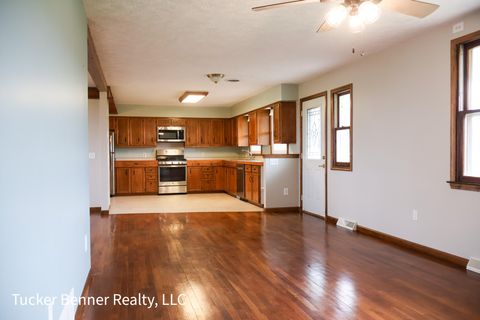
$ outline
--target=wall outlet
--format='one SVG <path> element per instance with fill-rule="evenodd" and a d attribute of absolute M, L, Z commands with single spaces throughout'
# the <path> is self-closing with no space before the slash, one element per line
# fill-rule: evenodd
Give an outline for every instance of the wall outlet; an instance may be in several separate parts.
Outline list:
<path fill-rule="evenodd" d="M 288 196 L 288 188 L 284 188 L 283 192 L 284 196 Z"/>
<path fill-rule="evenodd" d="M 147 158 L 147 153 L 143 153 L 143 158 Z"/>
<path fill-rule="evenodd" d="M 88 237 L 86 233 L 84 236 L 84 249 L 87 254 L 88 252 Z"/>
<path fill-rule="evenodd" d="M 458 33 L 464 30 L 464 22 L 462 21 L 460 22 L 459 22 L 453 25 L 452 29 L 452 33 Z"/>
<path fill-rule="evenodd" d="M 88 156 L 89 156 L 89 159 L 95 159 L 96 155 L 94 152 L 90 152 Z"/>
<path fill-rule="evenodd" d="M 413 208 L 412 215 L 412 220 L 414 221 L 418 221 L 418 210 L 414 209 Z"/>

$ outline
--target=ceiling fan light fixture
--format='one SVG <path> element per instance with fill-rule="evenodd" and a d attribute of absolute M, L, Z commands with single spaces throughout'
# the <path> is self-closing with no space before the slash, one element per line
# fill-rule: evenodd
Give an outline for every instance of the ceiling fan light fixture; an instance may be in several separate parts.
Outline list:
<path fill-rule="evenodd" d="M 365 25 L 362 18 L 357 14 L 355 15 L 351 15 L 349 18 L 349 26 L 352 33 L 358 33 L 362 32 L 365 28 Z"/>
<path fill-rule="evenodd" d="M 358 14 L 365 24 L 370 24 L 374 23 L 379 19 L 381 12 L 381 11 L 378 5 L 370 1 L 365 1 L 360 4 L 358 11 Z"/>
<path fill-rule="evenodd" d="M 225 75 L 220 73 L 211 73 L 206 75 L 210 80 L 216 84 L 221 80 L 223 79 Z"/>
<path fill-rule="evenodd" d="M 343 5 L 338 5 L 330 10 L 327 14 L 325 19 L 328 25 L 335 28 L 340 26 L 340 25 L 344 20 L 347 16 L 348 12 L 347 8 Z"/>

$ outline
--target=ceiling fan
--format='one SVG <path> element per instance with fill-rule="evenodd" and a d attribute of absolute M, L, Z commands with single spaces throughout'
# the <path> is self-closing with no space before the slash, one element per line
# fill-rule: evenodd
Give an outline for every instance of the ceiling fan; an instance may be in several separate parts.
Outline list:
<path fill-rule="evenodd" d="M 259 6 L 252 8 L 253 11 L 260 11 L 295 5 L 310 3 L 322 3 L 341 2 L 327 13 L 317 32 L 324 32 L 339 27 L 345 19 L 349 16 L 349 26 L 352 32 L 357 33 L 365 30 L 365 25 L 375 23 L 378 19 L 381 12 L 381 8 L 398 12 L 407 15 L 419 18 L 423 18 L 429 15 L 439 8 L 439 5 L 415 0 L 345 0 L 341 1 L 337 0 L 291 0 L 272 4 Z"/>

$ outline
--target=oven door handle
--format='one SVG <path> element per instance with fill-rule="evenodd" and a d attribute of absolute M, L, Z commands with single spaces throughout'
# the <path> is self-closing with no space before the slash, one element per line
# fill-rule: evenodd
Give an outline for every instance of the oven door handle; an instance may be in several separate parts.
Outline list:
<path fill-rule="evenodd" d="M 184 165 L 162 165 L 157 167 L 161 168 L 185 168 L 188 166 Z"/>

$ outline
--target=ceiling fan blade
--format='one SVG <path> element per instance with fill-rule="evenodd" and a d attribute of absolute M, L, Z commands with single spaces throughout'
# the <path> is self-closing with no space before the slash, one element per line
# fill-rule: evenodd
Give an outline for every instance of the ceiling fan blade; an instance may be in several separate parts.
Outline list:
<path fill-rule="evenodd" d="M 251 9 L 254 11 L 261 11 L 265 10 L 278 8 L 287 6 L 303 4 L 317 2 L 319 3 L 324 1 L 318 0 L 293 0 L 289 1 L 286 1 L 273 4 L 266 5 L 254 7 Z"/>
<path fill-rule="evenodd" d="M 419 18 L 423 18 L 429 15 L 439 8 L 439 5 L 415 0 L 383 0 L 379 3 L 381 7 L 401 13 L 407 15 Z"/>
<path fill-rule="evenodd" d="M 317 33 L 331 31 L 329 30 L 335 29 L 329 25 L 326 21 L 323 21 L 322 23 L 316 31 Z"/>

